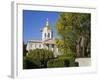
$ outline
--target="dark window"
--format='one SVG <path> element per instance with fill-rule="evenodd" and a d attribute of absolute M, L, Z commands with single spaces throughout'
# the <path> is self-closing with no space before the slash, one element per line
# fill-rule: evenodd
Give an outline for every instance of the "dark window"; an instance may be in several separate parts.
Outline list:
<path fill-rule="evenodd" d="M 46 34 L 45 32 L 45 36 L 46 38 Z"/>
<path fill-rule="evenodd" d="M 48 33 L 48 39 L 50 37 L 50 33 Z"/>
<path fill-rule="evenodd" d="M 39 48 L 41 48 L 41 44 L 40 43 Z"/>

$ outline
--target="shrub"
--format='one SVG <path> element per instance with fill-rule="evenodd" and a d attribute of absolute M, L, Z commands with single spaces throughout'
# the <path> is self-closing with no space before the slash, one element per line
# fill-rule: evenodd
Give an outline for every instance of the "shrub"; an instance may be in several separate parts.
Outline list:
<path fill-rule="evenodd" d="M 49 50 L 46 50 L 46 49 L 34 49 L 34 50 L 31 50 L 28 52 L 28 55 L 24 58 L 23 63 L 25 64 L 23 66 L 26 65 L 26 68 L 28 66 L 29 68 L 46 68 L 47 67 L 47 61 L 53 58 L 54 58 L 53 52 Z M 32 64 L 30 65 L 30 64 Z M 30 66 L 32 66 L 30 67 Z"/>
<path fill-rule="evenodd" d="M 40 65 L 39 67 L 40 63 L 35 60 L 33 61 L 31 57 L 26 57 L 28 56 L 24 57 L 23 62 L 23 69 L 29 69 L 40 68 Z"/>
<path fill-rule="evenodd" d="M 49 61 L 48 62 L 47 64 L 48 68 L 53 68 L 60 67 L 64 67 L 64 61 L 61 59 L 53 59 Z"/>
<path fill-rule="evenodd" d="M 65 54 L 67 55 L 62 55 L 55 59 L 48 61 L 48 66 L 49 68 L 58 67 L 71 67 L 75 66 L 75 54 Z"/>
<path fill-rule="evenodd" d="M 67 66 L 64 67 L 70 67 L 74 66 L 74 59 L 71 57 L 65 57 L 67 56 L 64 57 L 60 56 L 59 59 L 63 59 L 64 62 L 69 62 Z"/>
<path fill-rule="evenodd" d="M 75 62 L 75 66 L 78 67 L 79 67 L 79 63 L 77 62 Z"/>

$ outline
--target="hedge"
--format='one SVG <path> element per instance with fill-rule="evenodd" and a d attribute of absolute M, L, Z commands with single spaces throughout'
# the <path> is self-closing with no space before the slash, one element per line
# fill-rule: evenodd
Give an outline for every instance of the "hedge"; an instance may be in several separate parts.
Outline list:
<path fill-rule="evenodd" d="M 57 57 L 59 58 L 53 59 L 49 61 L 48 62 L 47 64 L 48 68 L 59 67 L 71 67 L 75 66 L 75 55 L 73 54 L 67 54 L 69 55 L 64 55 Z"/>
<path fill-rule="evenodd" d="M 39 67 L 40 63 L 40 62 L 32 59 L 31 57 L 27 57 L 27 56 L 23 58 L 23 69 L 31 69 L 40 68 L 40 65 Z"/>
<path fill-rule="evenodd" d="M 49 68 L 53 68 L 60 67 L 64 67 L 64 61 L 60 59 L 53 59 L 49 61 L 48 60 L 47 67 Z"/>

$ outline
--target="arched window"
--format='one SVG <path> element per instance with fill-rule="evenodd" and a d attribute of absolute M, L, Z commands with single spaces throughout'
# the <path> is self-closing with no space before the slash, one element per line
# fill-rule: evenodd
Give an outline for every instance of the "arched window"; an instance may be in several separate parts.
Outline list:
<path fill-rule="evenodd" d="M 48 39 L 50 37 L 50 33 L 48 33 Z"/>
<path fill-rule="evenodd" d="M 39 44 L 39 48 L 41 48 L 41 44 Z"/>
<path fill-rule="evenodd" d="M 44 34 L 45 36 L 46 38 L 46 33 Z"/>

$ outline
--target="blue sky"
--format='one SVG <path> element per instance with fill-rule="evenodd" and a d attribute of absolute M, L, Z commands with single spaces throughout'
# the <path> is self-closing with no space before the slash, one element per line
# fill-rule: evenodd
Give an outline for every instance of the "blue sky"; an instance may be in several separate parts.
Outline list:
<path fill-rule="evenodd" d="M 23 10 L 23 39 L 25 43 L 29 40 L 33 40 L 31 39 L 37 40 L 41 40 L 42 36 L 40 30 L 45 26 L 47 18 L 48 18 L 50 27 L 52 27 L 52 28 L 55 33 L 55 27 L 54 27 L 58 19 L 59 15 L 59 13 L 57 12 L 53 12 L 49 11 L 51 12 L 45 11 L 39 11 L 27 10 Z"/>

